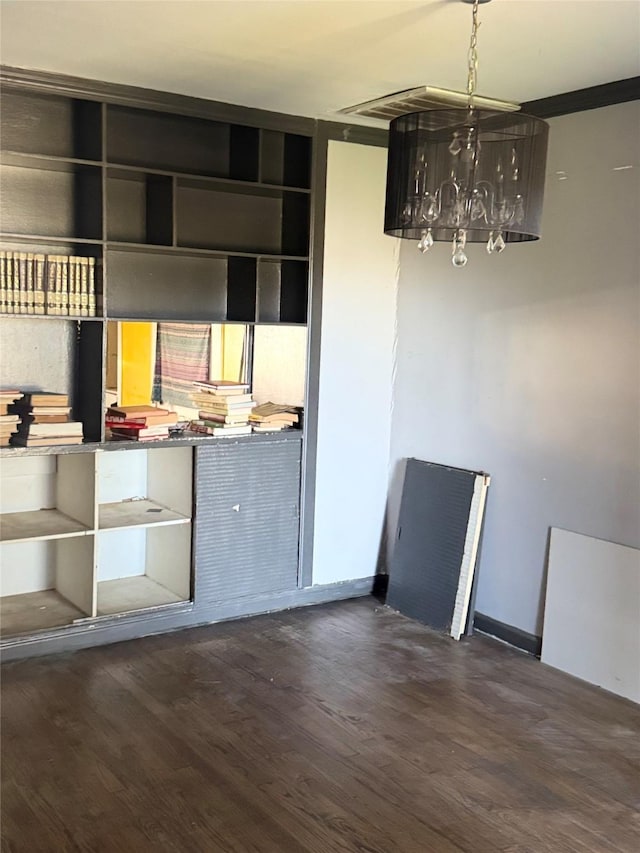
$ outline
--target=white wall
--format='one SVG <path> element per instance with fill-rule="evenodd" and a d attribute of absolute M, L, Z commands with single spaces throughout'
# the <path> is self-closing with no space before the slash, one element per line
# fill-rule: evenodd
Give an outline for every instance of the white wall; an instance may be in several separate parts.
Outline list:
<path fill-rule="evenodd" d="M 376 573 L 388 490 L 392 389 L 399 242 L 382 234 L 386 169 L 386 149 L 336 141 L 329 143 L 328 159 L 318 419 L 317 468 L 314 523 L 313 584 L 320 584 L 371 576 Z"/>
<path fill-rule="evenodd" d="M 640 546 L 640 404 L 640 257 L 639 253 L 640 193 L 640 103 L 634 102 L 552 119 L 542 241 L 510 247 L 500 256 L 488 256 L 481 246 L 471 247 L 469 265 L 460 271 L 451 267 L 449 247 L 439 243 L 423 258 L 412 243 L 403 242 L 398 299 L 398 358 L 392 430 L 391 526 L 396 522 L 399 499 L 401 459 L 408 457 L 485 470 L 491 474 L 476 610 L 528 632 L 540 633 L 544 592 L 544 571 L 549 528 L 555 526 L 631 546 Z"/>

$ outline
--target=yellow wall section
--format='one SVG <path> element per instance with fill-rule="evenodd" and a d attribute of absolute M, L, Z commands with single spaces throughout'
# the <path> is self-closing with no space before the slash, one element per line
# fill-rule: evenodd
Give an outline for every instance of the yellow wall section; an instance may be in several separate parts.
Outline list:
<path fill-rule="evenodd" d="M 155 354 L 156 324 L 145 322 L 138 323 L 124 322 L 121 325 L 121 378 L 120 405 L 149 404 L 151 399 Z"/>
<path fill-rule="evenodd" d="M 222 328 L 222 368 L 223 374 L 221 378 L 226 380 L 241 381 L 242 361 L 246 326 L 242 325 L 225 324 Z"/>

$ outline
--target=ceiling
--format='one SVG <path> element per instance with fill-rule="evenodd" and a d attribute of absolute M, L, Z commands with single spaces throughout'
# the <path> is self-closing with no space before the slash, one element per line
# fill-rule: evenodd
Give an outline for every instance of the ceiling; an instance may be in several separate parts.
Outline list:
<path fill-rule="evenodd" d="M 131 0 L 0 0 L 0 59 L 3 64 L 141 86 L 293 114 L 329 118 L 340 108 L 420 84 L 464 90 L 472 8 L 458 0 L 391 0 Z M 495 0 L 480 6 L 479 58 L 479 94 L 520 102 L 640 75 L 640 0 Z"/>

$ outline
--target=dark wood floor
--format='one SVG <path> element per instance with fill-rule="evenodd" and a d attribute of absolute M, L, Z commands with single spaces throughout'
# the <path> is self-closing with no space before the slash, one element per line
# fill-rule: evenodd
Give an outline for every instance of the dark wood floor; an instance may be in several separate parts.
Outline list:
<path fill-rule="evenodd" d="M 637 853 L 640 849 L 640 709 L 480 636 L 457 644 L 383 608 L 372 598 L 245 620 L 56 657 L 8 664 L 2 670 L 2 851 L 176 853 L 404 853 L 584 851 Z"/>

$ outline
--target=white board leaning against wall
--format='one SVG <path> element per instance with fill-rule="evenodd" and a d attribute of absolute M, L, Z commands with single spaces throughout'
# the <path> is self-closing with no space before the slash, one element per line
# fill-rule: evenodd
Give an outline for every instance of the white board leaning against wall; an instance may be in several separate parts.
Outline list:
<path fill-rule="evenodd" d="M 640 704 L 640 550 L 559 529 L 552 528 L 551 535 L 541 661 Z"/>

